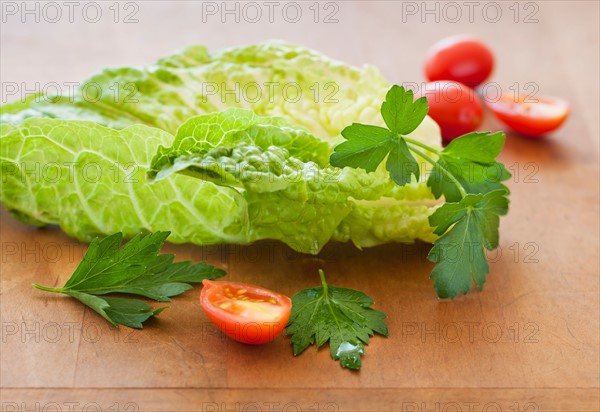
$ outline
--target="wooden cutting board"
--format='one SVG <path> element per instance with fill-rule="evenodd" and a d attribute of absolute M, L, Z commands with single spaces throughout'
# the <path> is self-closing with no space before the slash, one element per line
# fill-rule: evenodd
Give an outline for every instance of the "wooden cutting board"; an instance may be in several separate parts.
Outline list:
<path fill-rule="evenodd" d="M 391 81 L 422 81 L 422 66 L 427 48 L 439 38 L 462 31 L 476 34 L 491 44 L 499 61 L 492 81 L 504 89 L 513 88 L 566 98 L 572 105 L 572 116 L 564 128 L 545 140 L 533 141 L 509 134 L 501 159 L 511 171 L 511 213 L 501 221 L 501 248 L 491 255 L 491 272 L 484 290 L 450 301 L 437 300 L 429 275 L 432 265 L 425 259 L 430 245 L 388 245 L 360 251 L 348 244 L 329 244 L 318 257 L 297 254 L 278 242 L 262 242 L 248 247 L 169 245 L 164 249 L 182 259 L 205 260 L 228 271 L 228 279 L 254 283 L 289 295 L 318 283 L 317 267 L 325 267 L 330 284 L 362 290 L 375 299 L 375 308 L 387 313 L 390 338 L 374 337 L 367 348 L 360 373 L 346 371 L 330 359 L 328 350 L 311 348 L 294 358 L 288 338 L 281 337 L 266 346 L 250 347 L 231 341 L 217 331 L 198 307 L 199 287 L 173 300 L 169 308 L 140 331 L 126 328 L 114 329 L 99 316 L 72 299 L 47 294 L 32 288 L 30 284 L 61 285 L 69 278 L 87 248 L 55 228 L 38 230 L 16 222 L 2 209 L 0 230 L 1 384 L 1 411 L 47 410 L 174 411 L 270 411 L 402 410 L 407 411 L 599 411 L 599 211 L 598 2 L 582 2 L 480 3 L 469 23 L 468 8 L 457 2 L 462 18 L 454 24 L 456 14 L 442 3 L 427 3 L 433 14 L 425 14 L 420 2 L 360 2 L 318 3 L 319 23 L 314 22 L 312 3 L 297 2 L 304 14 L 298 23 L 290 23 L 275 13 L 274 23 L 241 21 L 210 15 L 201 2 L 136 2 L 125 11 L 123 3 L 117 24 L 105 3 L 104 18 L 92 24 L 75 15 L 75 23 L 26 20 L 8 16 L 2 27 L 2 82 L 31 85 L 78 80 L 103 66 L 148 62 L 188 43 L 207 43 L 212 49 L 278 37 L 313 47 L 344 61 L 377 65 Z M 488 114 L 482 130 L 495 130 L 503 127 Z M 123 13 L 134 11 L 138 23 L 125 24 Z M 492 6 L 501 8 L 501 19 L 494 21 Z M 335 11 L 331 23 L 321 21 Z"/>

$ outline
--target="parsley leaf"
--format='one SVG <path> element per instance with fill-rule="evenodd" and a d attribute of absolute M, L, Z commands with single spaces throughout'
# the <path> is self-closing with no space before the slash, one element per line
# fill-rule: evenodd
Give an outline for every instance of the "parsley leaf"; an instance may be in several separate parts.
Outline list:
<path fill-rule="evenodd" d="M 121 232 L 99 240 L 92 241 L 81 262 L 71 277 L 62 288 L 51 288 L 34 284 L 36 288 L 51 292 L 67 294 L 77 299 L 98 313 L 116 327 L 120 324 L 134 328 L 142 328 L 142 323 L 151 317 L 161 312 L 165 307 L 155 309 L 141 300 L 125 298 L 102 297 L 98 296 L 113 293 L 122 293 L 138 295 L 162 302 L 170 301 L 170 297 L 178 295 L 193 287 L 188 282 L 199 283 L 204 279 L 212 279 L 222 276 L 225 272 L 203 262 L 194 264 L 189 261 L 173 263 L 174 255 L 168 254 L 158 254 L 170 232 L 158 232 L 146 236 L 138 235 L 122 246 L 123 236 Z"/>
<path fill-rule="evenodd" d="M 336 147 L 330 158 L 330 162 L 333 166 L 342 167 L 347 167 L 362 168 L 369 172 L 374 172 L 392 148 L 392 142 L 390 133 L 387 129 L 377 126 L 364 125 L 359 123 L 354 123 L 343 129 L 341 133 L 347 140 Z"/>
<path fill-rule="evenodd" d="M 75 298 L 95 311 L 116 327 L 120 324 L 134 328 L 142 329 L 142 323 L 151 317 L 160 313 L 165 307 L 155 309 L 141 300 L 121 298 L 100 297 L 85 293 L 78 292 L 71 290 L 63 293 Z"/>
<path fill-rule="evenodd" d="M 386 168 L 390 174 L 390 176 L 397 184 L 402 186 L 411 182 L 411 175 L 415 175 L 417 181 L 420 177 L 420 170 L 417 162 L 410 152 L 408 147 L 404 139 L 398 139 L 395 143 L 388 157 L 386 164 Z"/>
<path fill-rule="evenodd" d="M 386 95 L 386 101 L 382 104 L 381 113 L 384 120 L 393 135 L 398 136 L 410 134 L 422 123 L 428 112 L 428 104 L 426 98 L 422 97 L 413 102 L 414 95 L 412 90 L 405 90 L 403 86 L 393 85 Z"/>
<path fill-rule="evenodd" d="M 493 250 L 498 246 L 499 231 L 499 216 L 507 214 L 509 201 L 505 190 L 500 189 L 483 194 L 467 194 L 459 203 L 446 203 L 434 212 L 429 219 L 431 226 L 436 228 L 433 232 L 442 236 L 434 242 L 434 246 L 430 251 L 428 257 L 430 261 L 438 263 L 431 273 L 439 298 L 453 298 L 460 293 L 466 294 L 470 290 L 473 280 L 479 289 L 483 288 L 489 268 L 484 249 Z M 452 225 L 451 231 L 447 229 Z"/>
<path fill-rule="evenodd" d="M 333 287 L 326 283 L 323 271 L 319 270 L 322 286 L 302 290 L 292 297 L 292 310 L 286 332 L 291 338 L 294 355 L 298 355 L 315 342 L 318 348 L 329 341 L 331 357 L 335 360 L 339 360 L 342 366 L 351 369 L 361 369 L 361 357 L 364 353 L 364 344 L 369 344 L 369 337 L 376 333 L 387 336 L 388 332 L 387 327 L 384 321 L 386 315 L 369 307 L 375 302 L 369 296 L 356 290 Z"/>
<path fill-rule="evenodd" d="M 428 111 L 427 100 L 423 97 L 413 101 L 413 94 L 411 90 L 406 91 L 402 86 L 395 85 L 387 92 L 386 101 L 382 104 L 381 113 L 384 121 L 388 128 L 354 123 L 343 130 L 341 134 L 347 140 L 336 147 L 330 158 L 331 165 L 338 167 L 347 167 L 362 168 L 369 172 L 374 172 L 387 155 L 386 167 L 392 179 L 399 185 L 405 185 L 411 181 L 411 174 L 420 179 L 418 163 L 410 152 L 403 136 L 413 132 L 424 119 Z"/>
<path fill-rule="evenodd" d="M 421 175 L 418 164 L 413 154 L 432 165 L 432 170 L 426 182 L 436 199 L 443 196 L 446 202 L 429 217 L 429 224 L 440 237 L 427 257 L 438 264 L 431 273 L 439 298 L 453 298 L 459 293 L 467 293 L 474 279 L 477 286 L 482 289 L 489 270 L 484 248 L 491 250 L 497 247 L 499 216 L 507 214 L 509 189 L 503 184 L 511 175 L 502 163 L 496 161 L 506 140 L 503 133 L 473 132 L 455 139 L 442 150 L 406 136 L 418 127 L 428 112 L 427 102 L 424 97 L 413 102 L 413 93 L 395 84 L 388 92 L 381 108 L 381 115 L 388 128 L 353 123 L 341 132 L 346 141 L 335 147 L 330 159 L 331 165 L 339 167 L 360 167 L 370 172 L 375 171 L 387 155 L 386 167 L 393 181 L 400 185 L 409 183 L 413 174 L 418 181 Z"/>
<path fill-rule="evenodd" d="M 467 193 L 475 194 L 488 192 L 499 189 L 509 190 L 501 182 L 509 179 L 511 175 L 502 164 L 495 160 L 500 153 L 505 141 L 505 135 L 501 132 L 494 133 L 480 132 L 473 132 L 453 140 L 445 149 L 438 153 L 440 158 L 434 165 L 427 182 L 436 198 L 443 196 L 447 202 L 458 202 L 463 197 L 454 181 L 452 181 L 444 171 L 449 172 L 457 180 Z"/>

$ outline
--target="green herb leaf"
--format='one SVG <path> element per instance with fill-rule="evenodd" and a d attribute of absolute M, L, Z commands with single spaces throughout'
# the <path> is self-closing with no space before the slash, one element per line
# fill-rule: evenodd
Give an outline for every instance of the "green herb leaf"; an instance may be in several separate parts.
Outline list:
<path fill-rule="evenodd" d="M 428 112 L 428 104 L 426 98 L 422 97 L 413 102 L 414 95 L 412 90 L 405 90 L 403 86 L 393 85 L 388 92 L 386 96 L 386 101 L 382 104 L 381 111 L 382 116 L 385 122 L 392 134 L 397 136 L 410 134 L 421 124 Z"/>
<path fill-rule="evenodd" d="M 117 324 L 122 324 L 129 327 L 141 329 L 142 327 L 142 323 L 151 317 L 157 315 L 167 307 L 162 307 L 155 309 L 141 300 L 133 299 L 102 297 L 109 305 L 105 310 L 108 316 Z"/>
<path fill-rule="evenodd" d="M 429 261 L 438 263 L 431 273 L 439 298 L 453 298 L 460 293 L 466 294 L 470 290 L 473 280 L 479 289 L 483 288 L 489 268 L 484 249 L 493 250 L 498 246 L 498 238 L 499 216 L 507 214 L 509 202 L 507 196 L 507 191 L 501 189 L 484 194 L 469 194 L 457 203 L 446 203 L 432 214 L 429 219 L 432 227 L 436 227 L 435 233 L 442 236 L 434 244 L 428 256 Z"/>
<path fill-rule="evenodd" d="M 332 165 L 338 167 L 347 167 L 362 168 L 369 172 L 374 172 L 387 155 L 386 168 L 395 182 L 401 186 L 411 182 L 411 178 L 413 174 L 417 180 L 420 176 L 418 163 L 410 152 L 403 136 L 413 132 L 422 122 L 428 111 L 427 100 L 423 97 L 413 101 L 413 94 L 411 90 L 406 91 L 402 86 L 395 85 L 387 92 L 386 101 L 382 104 L 381 111 L 382 117 L 388 129 L 380 127 L 355 123 L 347 127 L 342 132 L 342 136 L 347 140 L 336 147 L 329 160 Z"/>
<path fill-rule="evenodd" d="M 361 369 L 361 357 L 364 353 L 364 344 L 369 344 L 369 337 L 376 333 L 387 336 L 388 330 L 384 320 L 387 315 L 370 307 L 374 302 L 367 294 L 354 290 L 330 286 L 326 283 L 323 271 L 319 270 L 323 286 L 302 290 L 292 297 L 292 310 L 286 333 L 291 336 L 293 347 L 294 355 L 298 355 L 315 342 L 318 348 L 329 341 L 331 357 L 335 360 L 339 360 L 342 366 L 351 369 Z"/>
<path fill-rule="evenodd" d="M 397 139 L 387 159 L 386 168 L 390 174 L 390 176 L 398 185 L 403 186 L 411 182 L 411 174 L 418 180 L 420 176 L 419 166 L 417 162 L 410 152 L 408 147 L 404 139 Z"/>
<path fill-rule="evenodd" d="M 141 328 L 144 321 L 161 312 L 164 308 L 154 309 L 149 305 L 140 300 L 121 298 L 100 297 L 96 296 L 111 293 L 124 293 L 138 295 L 160 301 L 169 301 L 170 297 L 178 295 L 193 287 L 188 282 L 200 283 L 204 279 L 212 279 L 222 276 L 225 272 L 203 262 L 194 264 L 189 261 L 173 263 L 174 255 L 168 254 L 158 254 L 170 232 L 158 232 L 146 236 L 138 235 L 122 246 L 123 236 L 121 232 L 100 240 L 96 238 L 90 245 L 83 259 L 71 277 L 62 288 L 51 288 L 33 284 L 36 288 L 47 291 L 66 294 L 75 298 L 94 310 L 115 326 L 121 324 L 135 328 Z"/>
<path fill-rule="evenodd" d="M 155 309 L 141 300 L 121 298 L 100 297 L 84 293 L 73 291 L 68 291 L 64 293 L 77 299 L 95 311 L 116 327 L 120 324 L 133 328 L 142 329 L 142 323 L 151 317 L 160 313 L 165 307 Z"/>
<path fill-rule="evenodd" d="M 467 134 L 454 140 L 443 150 L 431 147 L 421 141 L 405 136 L 415 130 L 427 115 L 427 102 L 423 97 L 413 102 L 413 93 L 397 85 L 389 90 L 381 109 L 381 114 L 389 130 L 374 126 L 354 124 L 345 129 L 343 136 L 348 140 L 335 148 L 330 160 L 332 165 L 340 167 L 349 166 L 363 168 L 368 171 L 374 171 L 387 155 L 386 167 L 393 181 L 402 186 L 410 182 L 413 174 L 418 181 L 421 174 L 413 153 L 434 167 L 426 182 L 436 199 L 444 196 L 446 203 L 429 216 L 429 224 L 440 238 L 436 240 L 428 258 L 438 264 L 431 273 L 439 298 L 453 298 L 459 293 L 467 293 L 474 279 L 477 286 L 482 288 L 489 270 L 484 248 L 491 250 L 497 247 L 499 216 L 507 214 L 509 189 L 502 182 L 509 179 L 511 175 L 502 164 L 496 161 L 506 139 L 502 132 L 495 133 L 477 132 Z"/>
<path fill-rule="evenodd" d="M 336 147 L 330 158 L 330 162 L 333 166 L 342 167 L 347 167 L 362 168 L 369 172 L 374 172 L 393 147 L 393 142 L 389 130 L 378 126 L 365 125 L 357 123 L 354 123 L 342 130 L 341 135 L 348 140 L 342 143 Z"/>
<path fill-rule="evenodd" d="M 459 202 L 463 197 L 456 185 L 449 177 L 448 172 L 459 182 L 466 192 L 471 194 L 486 193 L 499 189 L 508 190 L 501 182 L 509 179 L 511 175 L 502 164 L 495 160 L 500 153 L 505 141 L 504 133 L 473 132 L 460 137 L 452 141 L 444 150 L 440 152 L 438 161 L 433 166 L 432 172 L 427 181 L 436 199 L 444 195 L 446 202 Z"/>

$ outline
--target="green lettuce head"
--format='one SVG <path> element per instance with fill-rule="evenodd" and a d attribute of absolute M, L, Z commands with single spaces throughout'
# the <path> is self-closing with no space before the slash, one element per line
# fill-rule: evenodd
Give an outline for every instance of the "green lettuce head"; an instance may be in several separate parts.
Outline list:
<path fill-rule="evenodd" d="M 395 241 L 435 240 L 427 218 L 438 205 L 425 183 L 415 181 L 403 187 L 396 186 L 383 170 L 370 173 L 358 169 L 330 167 L 328 159 L 342 129 L 353 121 L 384 126 L 378 111 L 389 85 L 374 67 L 354 68 L 308 49 L 279 42 L 269 42 L 210 54 L 204 46 L 193 46 L 146 67 L 108 68 L 84 82 L 71 97 L 34 96 L 24 102 L 2 106 L 0 131 L 1 201 L 18 219 L 38 225 L 59 224 L 66 233 L 84 241 L 121 231 L 128 237 L 142 231 L 171 231 L 170 242 L 190 242 L 202 245 L 220 243 L 246 244 L 261 239 L 279 239 L 300 252 L 316 253 L 330 240 L 351 241 L 360 247 Z M 432 146 L 440 146 L 439 127 L 428 117 L 410 136 Z M 92 99 L 82 93 L 93 82 L 103 91 Z"/>

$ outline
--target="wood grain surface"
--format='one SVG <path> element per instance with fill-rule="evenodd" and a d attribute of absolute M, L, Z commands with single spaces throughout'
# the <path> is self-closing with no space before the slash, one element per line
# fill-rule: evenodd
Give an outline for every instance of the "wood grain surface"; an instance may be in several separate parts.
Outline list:
<path fill-rule="evenodd" d="M 392 82 L 423 82 L 422 68 L 427 48 L 445 35 L 466 32 L 478 35 L 493 47 L 498 63 L 492 80 L 505 90 L 517 83 L 521 90 L 534 82 L 542 94 L 560 96 L 572 104 L 572 115 L 564 128 L 545 140 L 533 141 L 509 134 L 501 160 L 511 169 L 511 213 L 501 221 L 501 248 L 492 256 L 491 272 L 484 290 L 450 301 L 438 301 L 428 275 L 432 266 L 425 258 L 429 245 L 388 245 L 360 251 L 348 244 L 329 244 L 318 258 L 297 254 L 278 242 L 263 242 L 250 246 L 166 246 L 179 259 L 205 260 L 227 270 L 229 279 L 258 284 L 289 295 L 317 283 L 316 267 L 325 267 L 330 284 L 363 290 L 376 300 L 375 308 L 388 314 L 389 338 L 375 337 L 368 346 L 361 371 L 353 374 L 330 359 L 327 349 L 309 348 L 303 355 L 293 358 L 288 338 L 281 337 L 267 346 L 244 346 L 222 336 L 209 322 L 198 305 L 199 287 L 187 292 L 141 331 L 110 327 L 103 319 L 74 300 L 32 289 L 31 284 L 60 285 L 67 280 L 87 248 L 56 229 L 39 230 L 23 225 L 1 211 L 0 307 L 2 324 L 0 378 L 2 411 L 56 410 L 151 411 L 287 411 L 387 410 L 424 411 L 600 411 L 599 396 L 599 134 L 599 3 L 566 1 L 514 2 L 478 2 L 471 20 L 468 7 L 459 1 L 460 21 L 445 3 L 369 1 L 318 3 L 320 23 L 314 23 L 313 2 L 295 2 L 304 14 L 298 23 L 290 23 L 279 14 L 256 23 L 203 13 L 202 2 L 146 2 L 131 2 L 137 8 L 126 11 L 120 2 L 121 14 L 134 10 L 138 23 L 115 22 L 109 3 L 102 3 L 103 18 L 92 24 L 75 12 L 73 24 L 64 19 L 55 23 L 4 12 L 1 30 L 2 103 L 19 98 L 6 93 L 5 84 L 17 84 L 21 89 L 80 80 L 104 66 L 148 63 L 189 43 L 205 43 L 212 49 L 277 38 L 304 44 L 351 64 L 376 64 Z M 488 114 L 482 129 L 498 129 L 503 127 Z M 337 10 L 335 23 L 322 23 L 325 14 Z M 502 10 L 497 22 L 492 7 Z"/>

